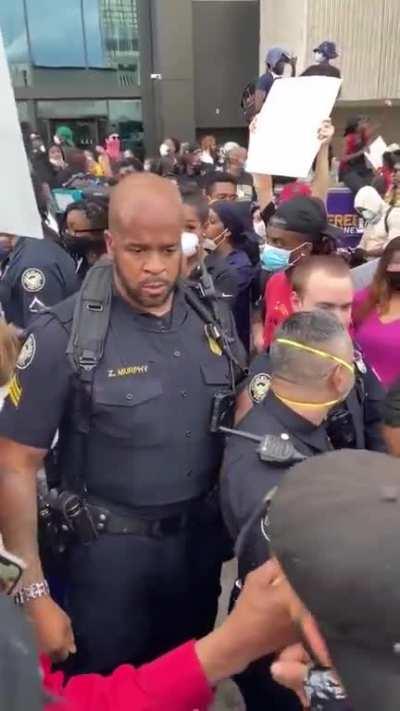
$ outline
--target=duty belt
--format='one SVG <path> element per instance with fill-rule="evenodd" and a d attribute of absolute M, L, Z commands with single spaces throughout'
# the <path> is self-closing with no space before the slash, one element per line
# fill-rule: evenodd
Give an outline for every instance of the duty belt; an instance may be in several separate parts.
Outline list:
<path fill-rule="evenodd" d="M 95 528 L 99 533 L 110 534 L 129 534 L 157 538 L 175 534 L 186 528 L 189 522 L 189 515 L 184 513 L 156 520 L 148 520 L 135 516 L 121 516 L 106 509 L 89 504 L 88 508 L 93 519 Z"/>
<path fill-rule="evenodd" d="M 162 517 L 155 519 L 149 519 L 143 518 L 138 514 L 131 514 L 127 513 L 123 515 L 111 511 L 105 507 L 88 502 L 86 504 L 92 518 L 95 529 L 99 534 L 122 535 L 135 535 L 156 538 L 160 538 L 171 535 L 175 535 L 188 527 L 194 516 L 199 513 L 199 506 L 203 506 L 210 502 L 217 500 L 217 489 L 213 490 L 201 498 L 187 504 L 187 510 L 170 516 Z"/>

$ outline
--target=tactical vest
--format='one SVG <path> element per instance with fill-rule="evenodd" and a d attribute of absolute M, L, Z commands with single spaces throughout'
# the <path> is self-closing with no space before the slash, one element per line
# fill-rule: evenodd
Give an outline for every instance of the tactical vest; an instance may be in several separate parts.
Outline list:
<path fill-rule="evenodd" d="M 199 415 L 194 401 L 188 416 L 188 429 L 175 437 L 175 429 L 170 429 L 171 437 L 166 439 L 164 431 L 172 428 L 179 404 L 184 412 L 185 402 L 168 402 L 157 378 L 144 377 L 136 381 L 134 390 L 128 378 L 103 379 L 99 388 L 98 380 L 110 318 L 113 294 L 112 287 L 112 268 L 109 262 L 101 261 L 88 272 L 76 301 L 71 326 L 71 303 L 57 305 L 52 312 L 70 335 L 66 353 L 74 374 L 71 396 L 64 419 L 60 427 L 59 458 L 63 487 L 84 494 L 93 499 L 132 509 L 153 506 L 163 506 L 191 500 L 206 494 L 215 484 L 221 463 L 223 444 L 222 436 L 209 433 L 208 424 L 214 392 L 229 390 L 229 357 L 214 357 L 206 344 L 204 349 L 196 344 L 192 348 L 198 348 L 204 387 L 209 396 L 209 412 Z M 212 321 L 212 317 L 203 304 L 197 304 L 202 315 L 190 313 L 192 318 Z M 138 363 L 145 346 L 144 339 L 138 339 L 135 357 Z M 196 310 L 190 295 L 187 302 Z"/>

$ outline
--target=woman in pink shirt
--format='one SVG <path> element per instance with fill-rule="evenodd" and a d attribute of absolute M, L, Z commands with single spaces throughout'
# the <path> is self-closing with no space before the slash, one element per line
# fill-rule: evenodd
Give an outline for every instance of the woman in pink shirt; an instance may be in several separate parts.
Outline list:
<path fill-rule="evenodd" d="M 355 339 L 362 351 L 366 361 L 375 371 L 384 386 L 389 387 L 394 381 L 400 377 L 400 237 L 395 237 L 387 246 L 379 262 L 378 268 L 371 286 L 357 293 L 355 297 L 353 310 L 354 328 Z"/>

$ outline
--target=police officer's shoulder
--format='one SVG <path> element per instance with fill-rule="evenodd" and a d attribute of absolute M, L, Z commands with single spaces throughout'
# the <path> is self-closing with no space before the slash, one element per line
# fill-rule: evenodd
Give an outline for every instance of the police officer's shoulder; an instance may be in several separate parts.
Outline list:
<path fill-rule="evenodd" d="M 72 258 L 65 250 L 62 246 L 52 239 L 48 238 L 38 239 L 26 237 L 23 240 L 23 254 L 24 262 L 30 260 L 38 266 L 41 264 L 45 265 L 54 264 L 59 264 L 71 266 L 75 270 L 75 264 Z"/>
<path fill-rule="evenodd" d="M 268 352 L 263 352 L 256 357 L 250 364 L 246 385 L 249 396 L 253 404 L 260 404 L 268 394 L 270 387 L 271 378 L 270 373 L 270 361 Z"/>

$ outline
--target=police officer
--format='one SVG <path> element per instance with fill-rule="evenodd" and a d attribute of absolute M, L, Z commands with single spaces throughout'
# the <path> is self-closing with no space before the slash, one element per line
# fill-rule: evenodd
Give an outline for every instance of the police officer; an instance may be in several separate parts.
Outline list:
<path fill-rule="evenodd" d="M 327 430 L 334 448 L 352 448 L 385 451 L 385 445 L 381 434 L 382 420 L 381 408 L 384 395 L 383 389 L 374 373 L 365 363 L 359 350 L 355 344 L 356 385 L 344 403 L 330 411 L 327 422 Z M 292 295 L 292 304 L 294 312 L 321 309 L 334 313 L 345 328 L 350 328 L 353 293 L 350 269 L 340 256 L 312 256 L 302 261 L 291 273 Z M 238 422 L 252 406 L 260 403 L 267 393 L 270 382 L 270 363 L 268 353 L 264 352 L 251 363 L 247 385 L 243 389 L 238 398 L 236 417 Z"/>
<path fill-rule="evenodd" d="M 68 621 L 48 595 L 37 553 L 34 476 L 59 427 L 59 461 L 65 489 L 61 507 L 78 539 L 69 550 L 67 599 L 78 648 L 72 671 L 110 671 L 122 662 L 142 663 L 185 640 L 211 630 L 216 615 L 221 561 L 221 522 L 215 488 L 222 457 L 222 436 L 210 433 L 210 417 L 226 398 L 230 402 L 242 349 L 237 345 L 231 313 L 217 305 L 230 339 L 220 336 L 207 308 L 178 284 L 181 262 L 182 204 L 175 184 L 151 174 L 130 175 L 116 187 L 111 199 L 108 248 L 112 261 L 100 262 L 90 270 L 79 294 L 38 318 L 21 352 L 11 399 L 7 399 L 0 415 L 0 471 L 8 476 L 0 478 L 0 525 L 6 545 L 30 563 L 24 575 L 22 591 L 46 648 L 65 653 Z M 71 500 L 69 492 L 80 495 Z"/>
<path fill-rule="evenodd" d="M 27 237 L 19 237 L 8 235 L 0 235 L 1 252 L 4 259 L 2 275 L 0 282 L 0 301 L 6 320 L 21 328 L 26 328 L 34 316 L 49 307 L 65 299 L 72 294 L 80 287 L 75 272 L 75 266 L 72 259 L 59 244 L 49 237 L 38 239 Z"/>
<path fill-rule="evenodd" d="M 281 326 L 270 349 L 270 390 L 257 408 L 253 408 L 240 424 L 240 429 L 264 441 L 261 445 L 243 437 L 234 435 L 229 439 L 224 458 L 221 486 L 222 507 L 226 523 L 232 536 L 238 542 L 245 533 L 247 540 L 252 541 L 252 526 L 257 527 L 254 536 L 258 534 L 259 520 L 253 522 L 252 516 L 259 503 L 282 479 L 287 469 L 302 459 L 330 450 L 331 446 L 324 423 L 330 409 L 345 399 L 354 385 L 353 347 L 348 333 L 333 315 L 320 311 L 295 313 Z M 267 708 L 289 710 L 300 708 L 296 699 L 272 681 L 263 668 L 261 675 L 251 669 L 238 680 L 249 711 Z M 251 569 L 258 563 L 255 551 L 251 545 L 241 549 L 239 544 L 239 577 L 243 580 Z"/>

